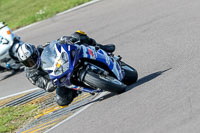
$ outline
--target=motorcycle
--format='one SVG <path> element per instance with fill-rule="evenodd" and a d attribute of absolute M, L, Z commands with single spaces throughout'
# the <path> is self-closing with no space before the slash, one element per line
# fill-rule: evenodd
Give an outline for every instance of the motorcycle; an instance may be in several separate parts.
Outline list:
<path fill-rule="evenodd" d="M 22 64 L 18 61 L 17 56 L 17 50 L 19 46 L 23 43 L 20 39 L 20 37 L 16 36 L 15 35 L 8 26 L 4 25 L 4 23 L 0 22 L 0 72 L 9 71 L 15 71 L 19 70 L 22 66 Z"/>
<path fill-rule="evenodd" d="M 92 94 L 104 91 L 107 91 L 118 94 L 124 92 L 127 86 L 136 82 L 138 77 L 137 71 L 133 68 L 120 60 L 121 58 L 120 56 L 116 56 L 111 53 L 108 53 L 98 47 L 81 45 L 75 44 L 61 44 L 57 41 L 53 41 L 45 47 L 41 55 L 41 61 L 42 69 L 46 71 L 49 75 L 50 79 L 52 80 L 53 84 L 59 87 L 64 87 L 80 91 L 87 92 Z"/>

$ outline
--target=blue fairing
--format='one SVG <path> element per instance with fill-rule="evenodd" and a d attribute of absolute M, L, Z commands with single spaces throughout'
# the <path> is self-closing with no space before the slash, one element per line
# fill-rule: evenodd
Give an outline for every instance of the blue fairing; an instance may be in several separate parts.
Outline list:
<path fill-rule="evenodd" d="M 77 87 L 71 84 L 70 79 L 71 75 L 78 60 L 84 58 L 98 61 L 105 64 L 121 82 L 122 78 L 123 79 L 121 68 L 115 59 L 110 59 L 114 57 L 111 57 L 104 51 L 100 49 L 96 50 L 95 47 L 91 46 L 80 45 L 74 44 L 75 45 L 65 44 L 59 44 L 56 40 L 49 45 L 45 48 L 41 56 L 42 64 L 43 69 L 47 71 L 49 74 L 50 79 L 59 86 L 61 86 L 65 85 L 69 88 L 77 88 Z M 86 90 L 90 91 L 89 90 L 85 88 L 85 92 Z M 72 57 L 72 53 L 73 51 L 73 55 Z M 59 81 L 62 80 L 62 82 Z"/>
<path fill-rule="evenodd" d="M 85 58 L 94 60 L 104 63 L 115 75 L 118 79 L 119 80 L 121 81 L 123 78 L 123 77 L 120 66 L 119 65 L 114 59 L 112 60 L 110 56 L 104 51 L 101 49 L 96 50 L 95 47 L 91 46 L 85 47 L 87 46 L 82 45 L 79 47 L 81 47 L 80 51 L 79 58 Z"/>

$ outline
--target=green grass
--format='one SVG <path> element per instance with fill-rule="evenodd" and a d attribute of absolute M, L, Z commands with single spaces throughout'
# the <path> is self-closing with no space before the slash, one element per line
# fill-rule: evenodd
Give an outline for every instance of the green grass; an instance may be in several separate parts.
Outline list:
<path fill-rule="evenodd" d="M 23 125 L 34 116 L 37 114 L 37 106 L 35 105 L 22 105 L 24 106 L 19 106 L 9 107 L 1 108 L 0 111 L 0 133 L 11 132 L 12 132 L 17 129 L 21 126 Z"/>
<path fill-rule="evenodd" d="M 86 2 L 90 1 L 92 0 L 0 0 L 0 21 L 2 21 L 6 22 L 11 29 L 16 29 L 20 27 L 25 26 L 32 23 L 51 17 L 55 15 L 56 13 L 61 12 L 68 9 L 76 6 Z"/>

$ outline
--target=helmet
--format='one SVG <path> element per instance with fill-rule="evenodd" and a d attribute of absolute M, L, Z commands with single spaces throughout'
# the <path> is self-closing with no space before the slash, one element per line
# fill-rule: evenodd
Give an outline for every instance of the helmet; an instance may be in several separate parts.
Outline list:
<path fill-rule="evenodd" d="M 4 23 L 2 22 L 0 22 L 0 60 L 6 57 L 9 53 L 10 52 L 8 52 L 11 47 L 12 47 L 15 35 L 14 34 L 10 29 L 8 26 L 4 25 Z"/>
<path fill-rule="evenodd" d="M 19 61 L 23 63 L 26 67 L 34 68 L 38 68 L 40 64 L 40 55 L 38 50 L 34 45 L 30 44 L 25 44 L 25 43 L 21 45 L 18 50 L 18 57 Z"/>

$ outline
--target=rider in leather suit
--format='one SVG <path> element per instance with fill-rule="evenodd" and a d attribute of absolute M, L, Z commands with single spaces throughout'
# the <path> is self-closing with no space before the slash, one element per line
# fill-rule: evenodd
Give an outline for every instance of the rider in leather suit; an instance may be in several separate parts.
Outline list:
<path fill-rule="evenodd" d="M 35 47 L 34 45 L 29 44 L 25 44 L 20 47 L 18 51 L 18 57 L 21 62 L 26 66 L 25 73 L 26 71 L 26 76 L 31 83 L 39 87 L 40 88 L 42 88 L 48 92 L 52 92 L 52 91 L 56 90 L 56 100 L 58 105 L 62 106 L 70 104 L 73 100 L 78 94 L 77 91 L 70 89 L 65 88 L 67 87 L 55 87 L 49 78 L 48 73 L 44 71 L 41 67 L 40 56 L 45 46 L 49 44 L 48 43 L 44 46 L 40 46 L 36 48 Z M 91 38 L 88 37 L 84 32 L 80 31 L 77 31 L 70 36 L 64 36 L 58 39 L 61 45 L 64 44 L 74 44 L 74 43 L 78 44 L 82 44 L 95 46 L 103 49 L 108 52 L 113 52 L 115 48 L 115 46 L 113 45 L 105 45 L 97 44 L 95 40 Z M 32 53 L 29 54 L 30 50 Z"/>

